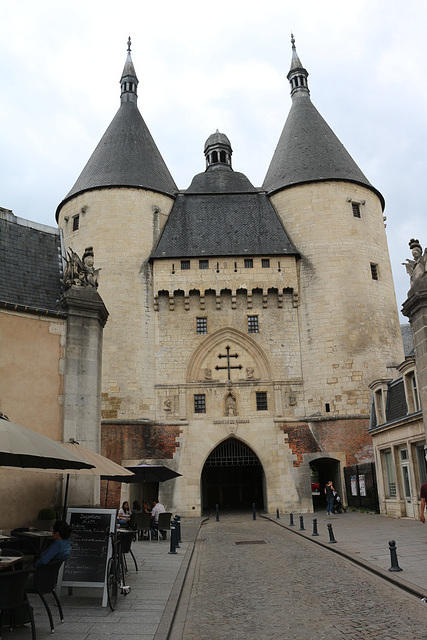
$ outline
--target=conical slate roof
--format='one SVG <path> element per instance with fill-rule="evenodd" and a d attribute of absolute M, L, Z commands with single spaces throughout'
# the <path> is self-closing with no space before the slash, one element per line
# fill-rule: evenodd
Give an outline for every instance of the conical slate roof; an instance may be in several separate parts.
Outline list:
<path fill-rule="evenodd" d="M 290 241 L 278 217 L 265 192 L 254 187 L 244 174 L 233 171 L 226 162 L 209 165 L 206 171 L 195 176 L 188 190 L 178 194 L 158 244 L 152 255 L 153 258 L 192 257 L 276 255 L 298 255 L 297 251 Z"/>
<path fill-rule="evenodd" d="M 137 81 L 129 51 L 122 76 L 122 85 L 121 106 L 74 185 L 57 209 L 57 216 L 64 203 L 77 194 L 89 190 L 112 187 L 132 187 L 146 189 L 172 195 L 177 191 L 177 187 L 138 109 L 136 91 Z"/>
<path fill-rule="evenodd" d="M 293 103 L 263 183 L 263 188 L 270 194 L 294 185 L 311 182 L 336 180 L 353 182 L 367 187 L 376 193 L 384 206 L 383 196 L 373 187 L 311 101 L 306 79 L 308 74 L 302 66 L 293 45 L 291 68 L 288 77 L 291 82 Z M 299 75 L 299 81 L 295 82 L 295 77 Z"/>

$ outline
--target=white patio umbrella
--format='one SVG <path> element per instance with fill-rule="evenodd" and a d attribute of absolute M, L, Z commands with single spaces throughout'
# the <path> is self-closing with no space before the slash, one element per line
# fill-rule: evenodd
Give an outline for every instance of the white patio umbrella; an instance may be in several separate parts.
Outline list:
<path fill-rule="evenodd" d="M 45 436 L 16 424 L 10 421 L 4 414 L 0 413 L 0 467 L 40 471 L 55 470 L 59 472 L 65 470 L 90 470 L 93 464 L 84 460 L 73 452 L 65 449 L 62 444 L 56 442 Z"/>
<path fill-rule="evenodd" d="M 117 477 L 125 477 L 134 476 L 133 472 L 118 464 L 102 455 L 88 449 L 75 440 L 71 438 L 68 442 L 62 443 L 62 446 L 69 452 L 83 459 L 91 465 L 91 469 L 86 469 L 71 471 L 67 471 L 67 476 L 63 510 L 63 517 L 65 517 L 67 503 L 69 482 L 69 477 L 71 473 L 82 475 L 107 476 L 112 478 Z"/>

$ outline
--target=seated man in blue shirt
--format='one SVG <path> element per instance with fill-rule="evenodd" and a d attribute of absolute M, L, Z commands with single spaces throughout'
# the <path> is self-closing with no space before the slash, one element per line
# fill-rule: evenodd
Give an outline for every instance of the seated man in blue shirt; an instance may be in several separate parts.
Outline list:
<path fill-rule="evenodd" d="M 52 537 L 54 541 L 41 555 L 41 557 L 36 561 L 35 566 L 44 565 L 54 562 L 67 559 L 70 553 L 70 538 L 72 530 L 70 526 L 64 521 L 56 521 L 53 526 L 52 531 Z"/>

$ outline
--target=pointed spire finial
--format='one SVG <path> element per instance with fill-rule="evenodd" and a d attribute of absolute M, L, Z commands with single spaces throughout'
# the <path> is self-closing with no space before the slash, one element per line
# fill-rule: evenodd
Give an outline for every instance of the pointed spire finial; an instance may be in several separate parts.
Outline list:
<path fill-rule="evenodd" d="M 130 55 L 131 49 L 131 38 L 130 36 L 128 37 L 127 46 L 128 44 L 127 49 L 127 51 Z"/>
<path fill-rule="evenodd" d="M 291 33 L 291 38 L 292 50 L 294 51 L 296 50 L 295 43 L 295 39 L 293 33 Z"/>

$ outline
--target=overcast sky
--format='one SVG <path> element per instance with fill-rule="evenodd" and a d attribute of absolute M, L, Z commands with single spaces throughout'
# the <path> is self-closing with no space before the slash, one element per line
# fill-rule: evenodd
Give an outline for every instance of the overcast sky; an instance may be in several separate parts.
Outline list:
<path fill-rule="evenodd" d="M 427 219 L 423 188 L 426 180 L 427 128 L 426 34 L 427 4 L 422 0 L 408 0 L 404 3 L 391 0 L 298 0 L 216 0 L 215 4 L 191 0 L 151 2 L 96 0 L 21 0 L 0 3 L 0 80 L 2 90 L 0 104 L 0 206 L 11 209 L 17 216 L 55 226 L 55 209 L 73 185 L 119 106 L 119 82 L 125 60 L 128 35 L 132 36 L 132 57 L 139 80 L 139 108 L 179 188 L 186 189 L 195 174 L 204 170 L 203 144 L 217 128 L 228 135 L 233 148 L 233 168 L 246 174 L 255 186 L 261 185 L 291 105 L 287 75 L 291 58 L 290 32 L 295 35 L 298 54 L 308 73 L 312 101 L 373 185 L 384 195 L 386 202 L 387 232 L 399 310 L 409 288 L 409 279 L 402 264 L 409 255 L 408 240 L 416 236 L 424 247 L 427 243 Z"/>

